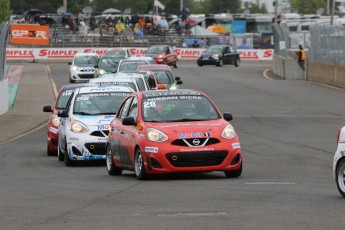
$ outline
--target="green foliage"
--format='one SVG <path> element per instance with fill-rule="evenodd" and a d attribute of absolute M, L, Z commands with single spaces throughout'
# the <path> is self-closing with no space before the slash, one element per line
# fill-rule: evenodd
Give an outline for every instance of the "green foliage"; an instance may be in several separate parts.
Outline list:
<path fill-rule="evenodd" d="M 0 22 L 3 22 L 7 21 L 11 13 L 10 10 L 10 4 L 9 0 L 0 0 Z"/>
<path fill-rule="evenodd" d="M 326 5 L 325 0 L 307 0 L 309 1 L 301 0 L 291 0 L 291 8 L 292 12 L 297 12 L 300 14 L 316 14 L 316 11 L 320 8 L 326 9 Z"/>
<path fill-rule="evenodd" d="M 205 12 L 214 14 L 221 13 L 232 13 L 230 14 L 240 13 L 241 9 L 241 0 L 205 0 L 206 3 Z"/>
<path fill-rule="evenodd" d="M 246 4 L 248 5 L 244 7 L 250 11 L 250 13 L 254 14 L 257 13 L 267 13 L 266 5 L 263 3 L 261 6 L 257 4 L 252 3 L 248 3 L 250 4 Z"/>

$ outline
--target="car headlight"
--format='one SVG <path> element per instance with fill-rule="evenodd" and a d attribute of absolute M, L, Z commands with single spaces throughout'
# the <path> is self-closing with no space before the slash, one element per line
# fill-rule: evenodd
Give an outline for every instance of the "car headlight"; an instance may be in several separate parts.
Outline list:
<path fill-rule="evenodd" d="M 158 58 L 163 58 L 164 56 L 163 55 L 159 55 Z"/>
<path fill-rule="evenodd" d="M 169 139 L 168 138 L 168 137 L 162 132 L 158 130 L 152 128 L 148 128 L 147 131 L 147 140 L 149 140 L 155 142 L 163 142 Z"/>
<path fill-rule="evenodd" d="M 102 75 L 106 73 L 106 71 L 102 69 L 100 69 L 99 71 L 100 72 L 98 73 Z"/>
<path fill-rule="evenodd" d="M 212 55 L 212 58 L 217 59 L 219 58 L 219 54 L 216 54 Z"/>
<path fill-rule="evenodd" d="M 236 137 L 236 133 L 232 125 L 230 124 L 226 126 L 223 130 L 221 136 L 226 139 L 231 139 Z"/>
<path fill-rule="evenodd" d="M 76 133 L 83 133 L 88 131 L 88 128 L 82 123 L 78 121 L 73 121 L 71 127 L 71 131 L 72 131 Z"/>
<path fill-rule="evenodd" d="M 72 70 L 75 71 L 79 68 L 76 66 L 72 66 Z"/>
<path fill-rule="evenodd" d="M 52 123 L 53 125 L 58 127 L 60 123 L 60 117 L 58 117 L 55 113 L 52 118 Z"/>

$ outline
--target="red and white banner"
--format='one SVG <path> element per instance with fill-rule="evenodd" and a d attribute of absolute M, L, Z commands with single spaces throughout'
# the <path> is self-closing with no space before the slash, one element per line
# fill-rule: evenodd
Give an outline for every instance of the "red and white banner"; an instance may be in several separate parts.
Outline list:
<path fill-rule="evenodd" d="M 160 1 L 156 0 L 154 2 L 154 7 L 157 7 L 163 10 L 165 9 L 165 7 Z"/>
<path fill-rule="evenodd" d="M 95 53 L 101 56 L 110 48 L 6 48 L 6 58 L 9 59 L 59 59 L 63 60 L 66 59 L 72 60 L 75 54 L 80 53 Z M 272 60 L 274 50 L 272 49 L 261 50 L 251 49 L 245 49 L 243 50 L 237 50 L 240 55 L 240 60 Z M 205 49 L 193 48 L 176 48 L 175 51 L 178 55 L 178 58 L 182 60 L 196 60 L 201 54 Z M 143 56 L 147 48 L 129 48 L 133 56 Z"/>

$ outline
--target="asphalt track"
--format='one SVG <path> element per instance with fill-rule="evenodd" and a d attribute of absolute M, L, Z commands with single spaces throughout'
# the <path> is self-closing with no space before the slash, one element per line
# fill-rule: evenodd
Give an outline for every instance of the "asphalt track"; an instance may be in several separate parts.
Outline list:
<path fill-rule="evenodd" d="M 242 62 L 240 69 L 233 66 L 216 67 L 212 66 L 197 67 L 193 62 L 180 63 L 180 68 L 172 70 L 184 81 L 183 88 L 194 88 L 202 90 L 210 96 L 223 112 L 231 112 L 234 117 L 233 124 L 241 140 L 244 160 L 244 168 L 242 176 L 236 179 L 227 179 L 222 172 L 215 172 L 195 174 L 183 174 L 155 177 L 149 181 L 138 181 L 132 172 L 125 171 L 123 176 L 113 178 L 107 174 L 105 164 L 81 164 L 77 167 L 66 167 L 54 157 L 47 157 L 45 129 L 41 129 L 28 135 L 1 145 L 0 178 L 0 229 L 4 230 L 93 229 L 221 229 L 344 229 L 345 221 L 341 218 L 345 201 L 338 192 L 331 172 L 333 156 L 336 146 L 336 137 L 338 129 L 344 125 L 345 109 L 343 102 L 345 91 L 310 82 L 278 80 L 263 76 L 263 72 L 270 67 L 270 62 Z M 51 77 L 58 88 L 67 81 L 67 64 L 50 64 Z"/>

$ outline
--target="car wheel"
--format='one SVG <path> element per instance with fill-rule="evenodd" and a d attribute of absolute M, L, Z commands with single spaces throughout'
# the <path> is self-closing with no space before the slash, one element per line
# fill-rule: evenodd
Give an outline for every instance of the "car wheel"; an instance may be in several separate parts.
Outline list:
<path fill-rule="evenodd" d="M 113 156 L 112 151 L 110 145 L 108 145 L 107 150 L 106 157 L 107 171 L 109 175 L 121 175 L 122 173 L 122 169 L 121 169 L 117 167 L 116 166 L 113 161 Z"/>
<path fill-rule="evenodd" d="M 55 156 L 58 154 L 55 152 L 50 150 L 48 143 L 47 144 L 47 155 L 50 156 Z"/>
<path fill-rule="evenodd" d="M 201 62 L 197 62 L 198 66 L 201 67 L 203 66 L 203 63 Z"/>
<path fill-rule="evenodd" d="M 234 64 L 236 66 L 234 67 L 239 67 L 240 65 L 240 60 L 237 59 Z"/>
<path fill-rule="evenodd" d="M 217 65 L 217 66 L 222 67 L 224 63 L 223 64 L 223 59 L 219 59 L 219 61 Z"/>
<path fill-rule="evenodd" d="M 178 68 L 178 61 L 176 60 L 173 66 L 175 67 L 173 68 Z"/>
<path fill-rule="evenodd" d="M 340 193 L 344 198 L 345 196 L 345 164 L 345 158 L 343 158 L 338 165 L 336 172 L 336 179 L 337 187 Z"/>
<path fill-rule="evenodd" d="M 135 172 L 137 179 L 142 180 L 148 179 L 148 175 L 145 170 L 144 163 L 143 155 L 140 149 L 138 148 L 136 151 L 135 156 L 135 160 L 134 164 L 135 168 Z"/>
<path fill-rule="evenodd" d="M 71 83 L 75 83 L 75 80 L 72 80 L 70 77 L 69 82 Z"/>
<path fill-rule="evenodd" d="M 239 177 L 242 173 L 242 163 L 241 161 L 241 165 L 239 169 L 237 170 L 228 171 L 224 171 L 224 172 L 226 176 L 226 177 L 230 178 Z"/>
<path fill-rule="evenodd" d="M 76 164 L 76 162 L 71 160 L 68 154 L 67 146 L 67 142 L 64 143 L 66 143 L 65 146 L 64 159 L 65 165 L 68 167 L 77 165 Z"/>
<path fill-rule="evenodd" d="M 58 144 L 58 160 L 60 161 L 64 161 L 64 155 L 61 151 L 60 146 L 60 144 Z"/>

